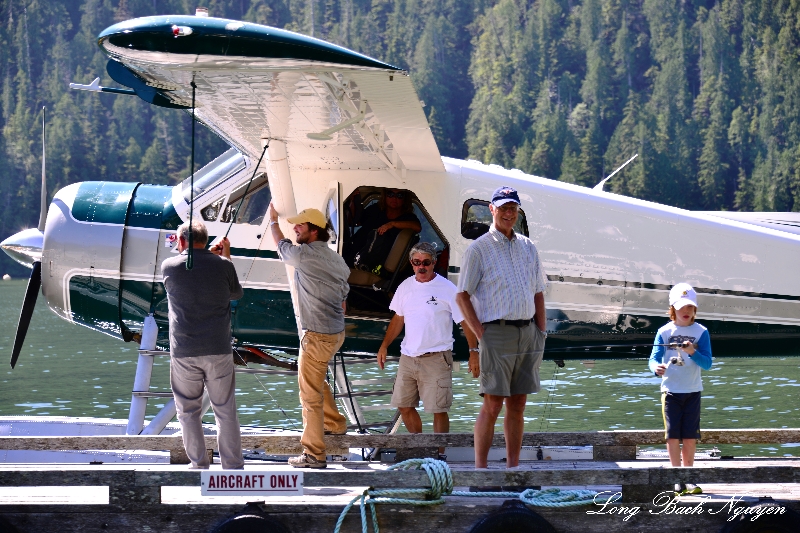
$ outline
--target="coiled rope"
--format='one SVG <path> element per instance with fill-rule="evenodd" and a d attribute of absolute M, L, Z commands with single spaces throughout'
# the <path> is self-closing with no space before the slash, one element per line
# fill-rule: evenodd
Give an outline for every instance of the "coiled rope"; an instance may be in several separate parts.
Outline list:
<path fill-rule="evenodd" d="M 586 505 L 601 501 L 597 497 L 598 493 L 590 490 L 564 490 L 553 488 L 543 490 L 527 489 L 521 492 L 477 492 L 453 491 L 453 482 L 452 473 L 447 462 L 430 458 L 410 459 L 389 467 L 388 470 L 425 470 L 429 477 L 431 488 L 376 489 L 369 488 L 349 502 L 342 511 L 333 532 L 338 533 L 347 514 L 356 502 L 360 502 L 360 509 L 363 533 L 368 533 L 367 507 L 370 513 L 373 531 L 379 533 L 376 504 L 402 504 L 424 506 L 438 505 L 445 502 L 444 496 L 518 498 L 525 504 L 542 507 L 564 507 Z"/>

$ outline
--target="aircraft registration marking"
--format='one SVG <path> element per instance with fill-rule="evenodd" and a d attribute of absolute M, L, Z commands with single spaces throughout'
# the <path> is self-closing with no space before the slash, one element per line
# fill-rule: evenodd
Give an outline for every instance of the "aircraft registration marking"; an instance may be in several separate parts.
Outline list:
<path fill-rule="evenodd" d="M 201 474 L 201 495 L 206 496 L 234 495 L 239 496 L 303 496 L 303 472 L 225 470 L 219 471 L 203 470 Z"/>

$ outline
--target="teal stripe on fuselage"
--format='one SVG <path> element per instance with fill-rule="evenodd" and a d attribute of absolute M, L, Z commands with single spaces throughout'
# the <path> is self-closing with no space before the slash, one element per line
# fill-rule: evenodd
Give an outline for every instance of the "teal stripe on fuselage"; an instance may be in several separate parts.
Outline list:
<path fill-rule="evenodd" d="M 171 202 L 172 188 L 168 186 L 148 185 L 143 184 L 138 187 L 134 195 L 131 206 L 127 224 L 130 227 L 154 229 L 162 229 L 165 211 L 170 211 L 175 212 Z M 170 209 L 165 209 L 168 203 Z"/>
<path fill-rule="evenodd" d="M 276 251 L 270 250 L 261 250 L 242 248 L 231 248 L 231 256 L 247 257 L 252 258 L 261 258 L 278 259 L 278 255 Z"/>
<path fill-rule="evenodd" d="M 124 225 L 141 228 L 174 230 L 183 222 L 172 204 L 172 187 L 165 186 L 115 182 L 84 182 L 80 184 L 71 211 L 72 215 L 77 221 Z"/>
<path fill-rule="evenodd" d="M 164 207 L 161 229 L 170 230 L 175 230 L 183 223 L 183 219 L 178 215 L 171 200 L 168 200 Z"/>
<path fill-rule="evenodd" d="M 121 331 L 119 327 L 119 280 L 89 276 L 73 276 L 69 282 L 69 290 L 71 318 L 75 322 L 121 339 Z"/>
<path fill-rule="evenodd" d="M 649 348 L 605 350 L 606 345 L 652 343 L 657 329 L 668 320 L 663 316 L 644 316 L 620 315 L 614 323 L 608 323 L 606 314 L 589 312 L 578 314 L 570 311 L 568 319 L 559 309 L 550 309 L 548 313 L 549 336 L 546 344 L 545 359 L 556 360 L 647 358 L 650 352 Z M 120 338 L 116 294 L 120 291 L 126 326 L 133 330 L 140 329 L 147 312 L 146 305 L 148 296 L 152 294 L 154 314 L 159 327 L 159 345 L 168 347 L 168 306 L 163 284 L 125 280 L 121 281 L 76 275 L 70 282 L 70 296 L 73 321 Z M 296 350 L 299 342 L 290 294 L 286 291 L 246 288 L 243 298 L 233 305 L 233 333 L 238 343 L 283 347 Z M 712 348 L 715 357 L 800 356 L 800 326 L 707 320 L 700 320 L 710 331 Z M 382 341 L 388 321 L 371 319 L 348 318 L 346 322 L 346 338 L 342 351 L 376 353 Z M 456 358 L 464 361 L 467 357 L 466 344 L 460 329 L 456 327 Z M 568 351 L 557 351 L 572 345 L 596 345 L 597 349 Z M 390 353 L 399 354 L 399 338 L 390 349 Z"/>
<path fill-rule="evenodd" d="M 82 182 L 79 187 L 71 211 L 72 216 L 78 221 L 121 225 L 125 224 L 126 216 L 131 198 L 137 183 L 105 182 Z"/>

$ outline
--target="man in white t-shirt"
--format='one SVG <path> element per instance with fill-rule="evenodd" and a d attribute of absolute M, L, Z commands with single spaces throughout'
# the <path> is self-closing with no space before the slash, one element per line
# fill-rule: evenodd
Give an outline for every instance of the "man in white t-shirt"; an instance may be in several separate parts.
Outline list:
<path fill-rule="evenodd" d="M 405 335 L 401 344 L 401 358 L 392 394 L 391 405 L 399 409 L 404 423 L 409 433 L 422 433 L 422 423 L 416 408 L 421 398 L 426 412 L 433 413 L 434 433 L 449 433 L 448 411 L 452 404 L 453 322 L 461 324 L 471 351 L 477 352 L 478 341 L 470 329 L 466 327 L 455 299 L 457 288 L 452 282 L 434 272 L 437 256 L 436 245 L 428 243 L 419 243 L 411 249 L 409 256 L 415 275 L 400 284 L 390 304 L 390 309 L 396 313 L 390 322 L 382 344 L 377 355 L 378 364 L 383 370 L 386 359 L 388 346 L 396 339 L 405 326 Z"/>

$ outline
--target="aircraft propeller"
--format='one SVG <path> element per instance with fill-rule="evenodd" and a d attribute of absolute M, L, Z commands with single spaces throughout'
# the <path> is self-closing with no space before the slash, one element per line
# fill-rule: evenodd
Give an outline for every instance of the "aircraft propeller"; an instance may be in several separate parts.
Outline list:
<path fill-rule="evenodd" d="M 21 262 L 20 258 L 32 260 L 31 271 L 19 318 L 10 364 L 13 370 L 16 364 L 26 336 L 41 287 L 41 256 L 43 248 L 43 238 L 48 207 L 47 196 L 45 162 L 45 118 L 46 108 L 43 107 L 42 124 L 42 180 L 40 214 L 38 228 L 23 231 L 3 241 L 2 248 L 14 258 Z"/>
<path fill-rule="evenodd" d="M 27 287 L 18 323 L 14 345 L 10 362 L 12 370 L 15 366 L 24 342 L 41 285 L 41 261 L 35 261 L 33 266 Z"/>

